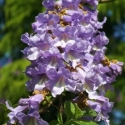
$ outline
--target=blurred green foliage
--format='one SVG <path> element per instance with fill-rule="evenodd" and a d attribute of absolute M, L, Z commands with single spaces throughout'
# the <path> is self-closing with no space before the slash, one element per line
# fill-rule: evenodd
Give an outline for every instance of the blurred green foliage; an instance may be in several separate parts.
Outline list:
<path fill-rule="evenodd" d="M 12 63 L 5 66 L 1 69 L 0 70 L 0 99 L 4 101 L 4 100 L 9 99 L 7 100 L 11 100 L 12 103 L 15 104 L 17 103 L 20 97 L 28 97 L 28 92 L 26 90 L 25 83 L 28 79 L 23 72 L 23 70 L 24 72 L 27 65 L 28 67 L 29 63 L 27 60 L 23 59 L 18 59 L 20 60 L 15 61 Z M 4 121 L 5 123 L 6 115 L 6 114 L 1 108 L 0 113 L 0 123 L 1 125 Z"/>
<path fill-rule="evenodd" d="M 125 0 L 110 0 L 113 2 L 101 3 L 100 3 L 98 7 L 99 11 L 100 12 L 102 12 L 100 13 L 104 15 L 102 16 L 106 16 L 107 13 L 108 19 L 110 15 L 110 22 L 111 20 L 113 24 L 114 22 L 117 23 L 115 22 L 119 23 L 122 19 L 125 19 L 125 14 L 122 13 L 125 11 Z"/>
<path fill-rule="evenodd" d="M 26 32 L 32 33 L 31 22 L 32 24 L 35 20 L 35 15 L 36 17 L 39 13 L 43 11 L 44 9 L 41 5 L 42 1 L 40 0 L 5 0 L 4 6 L 0 7 L 0 12 L 4 13 L 3 18 L 5 21 L 4 27 L 2 31 L 0 31 L 0 33 L 4 36 L 0 40 L 0 57 L 2 57 L 6 52 L 10 52 L 12 59 L 13 57 L 13 62 L 3 67 L 1 67 L 0 72 L 0 99 L 7 99 L 11 100 L 13 104 L 17 102 L 18 102 L 19 98 L 22 97 L 27 97 L 28 93 L 25 89 L 25 84 L 28 78 L 27 78 L 23 72 L 24 71 L 25 71 L 26 66 L 30 63 L 24 59 L 22 59 L 22 55 L 20 51 L 20 50 L 24 49 L 26 45 L 21 42 L 20 39 L 21 34 L 25 33 Z M 107 47 L 107 56 L 111 59 L 117 59 L 121 61 L 125 62 L 125 41 L 121 41 L 113 37 L 113 33 L 114 31 L 113 26 L 118 24 L 122 21 L 125 21 L 125 13 L 124 15 L 125 7 L 125 0 L 116 0 L 115 2 L 103 3 L 100 4 L 98 8 L 99 10 L 99 19 L 101 22 L 106 15 L 107 17 L 107 21 L 105 25 L 104 26 L 104 30 L 110 41 Z M 125 80 L 125 67 L 122 74 L 122 75 L 118 77 L 116 82 L 112 84 L 115 88 L 115 92 L 108 92 L 107 95 L 110 99 L 111 101 L 115 102 L 115 106 L 114 108 L 120 109 L 125 112 L 125 109 L 123 105 L 125 105 L 125 97 L 124 99 L 125 91 L 125 86 L 124 88 Z M 5 122 L 5 115 L 1 109 L 0 112 L 0 124 L 4 124 L 2 123 Z"/>
<path fill-rule="evenodd" d="M 20 50 L 24 48 L 25 45 L 21 42 L 20 41 L 20 37 L 23 33 L 27 32 L 31 33 L 32 32 L 31 23 L 33 23 L 35 19 L 35 17 L 38 13 L 42 11 L 41 0 L 9 0 L 5 0 L 5 3 L 3 8 L 5 19 L 5 23 L 3 31 L 4 36 L 1 40 L 0 45 L 0 55 L 3 55 L 6 51 L 10 52 L 12 57 L 14 58 L 18 58 L 20 55 Z M 6 48 L 5 46 L 6 44 Z"/>
<path fill-rule="evenodd" d="M 25 93 L 27 92 L 25 88 L 25 83 L 28 79 L 24 73 L 22 73 L 26 70 L 25 69 L 27 65 L 28 67 L 29 63 L 26 59 L 20 59 L 16 61 L 14 61 L 14 62 L 7 65 L 3 67 L 0 71 L 0 98 L 7 99 L 11 100 L 14 104 L 15 103 L 18 101 L 19 97 L 23 97 L 27 95 L 29 93 Z M 15 97 L 16 95 L 16 99 Z"/>

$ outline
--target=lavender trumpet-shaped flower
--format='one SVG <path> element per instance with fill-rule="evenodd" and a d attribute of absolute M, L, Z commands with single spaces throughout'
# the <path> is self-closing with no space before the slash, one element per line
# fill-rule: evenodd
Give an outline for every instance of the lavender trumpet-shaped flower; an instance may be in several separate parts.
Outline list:
<path fill-rule="evenodd" d="M 19 123 L 17 124 L 22 125 L 29 125 L 33 124 L 36 125 L 34 124 L 41 125 L 47 125 L 49 124 L 45 121 L 41 119 L 40 120 L 40 116 L 38 112 L 38 109 L 40 102 L 45 98 L 41 95 L 43 94 L 39 94 L 35 95 L 29 98 L 25 99 L 20 99 L 18 103 L 18 106 L 16 108 L 12 108 L 7 101 L 6 104 L 7 108 L 11 111 L 8 115 L 9 119 L 10 117 L 10 122 L 9 120 L 8 125 L 11 124 Z M 27 112 L 29 113 L 26 113 Z"/>
<path fill-rule="evenodd" d="M 36 95 L 26 99 L 20 99 L 18 108 L 12 108 L 6 103 L 7 107 L 12 111 L 8 115 L 10 119 L 11 124 L 17 122 L 22 125 L 31 125 L 30 121 L 33 121 L 39 125 L 49 125 L 44 120 L 40 119 L 39 112 L 39 105 L 45 97 L 38 93 L 42 92 L 40 91 L 48 90 L 54 98 L 66 91 L 76 94 L 81 93 L 86 96 L 82 99 L 81 95 L 76 98 L 75 97 L 75 101 L 82 110 L 84 106 L 86 106 L 96 111 L 97 113 L 95 120 L 96 121 L 104 120 L 107 125 L 109 125 L 108 114 L 111 110 L 113 103 L 108 101 L 110 100 L 104 96 L 107 90 L 113 90 L 111 83 L 115 81 L 117 75 L 121 74 L 123 63 L 116 60 L 109 60 L 105 55 L 106 50 L 106 46 L 109 41 L 104 32 L 101 32 L 99 29 L 103 28 L 103 24 L 106 22 L 106 18 L 101 22 L 98 21 L 98 9 L 97 11 L 98 0 L 60 0 L 56 1 L 52 0 L 43 0 L 43 4 L 46 9 L 46 12 L 38 14 L 35 19 L 37 20 L 32 25 L 34 31 L 34 35 L 30 35 L 26 33 L 21 36 L 21 40 L 29 46 L 22 50 L 25 56 L 32 64 L 26 68 L 26 74 L 30 79 L 26 84 L 27 89 L 30 91 L 38 92 Z M 24 111 L 28 110 L 27 115 Z M 85 5 L 89 4 L 91 7 Z"/>

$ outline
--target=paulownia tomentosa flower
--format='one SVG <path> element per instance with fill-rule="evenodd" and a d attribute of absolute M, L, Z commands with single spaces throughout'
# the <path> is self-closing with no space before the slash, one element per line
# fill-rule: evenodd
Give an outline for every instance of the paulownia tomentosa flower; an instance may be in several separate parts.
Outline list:
<path fill-rule="evenodd" d="M 84 109 L 84 105 L 88 106 L 89 108 L 94 109 L 97 113 L 96 121 L 104 120 L 107 125 L 109 125 L 108 114 L 110 112 L 114 102 L 109 102 L 109 99 L 105 97 L 105 91 L 114 89 L 110 84 L 115 81 L 117 75 L 121 74 L 123 63 L 116 60 L 110 60 L 106 57 L 105 53 L 107 48 L 106 47 L 109 41 L 104 32 L 99 30 L 103 28 L 103 24 L 106 22 L 106 18 L 101 22 L 98 21 L 98 9 L 97 11 L 98 0 L 60 0 L 56 1 L 52 0 L 44 0 L 43 4 L 46 9 L 45 13 L 41 13 L 36 16 L 36 21 L 32 25 L 34 32 L 35 33 L 30 35 L 26 33 L 21 36 L 21 40 L 29 46 L 22 51 L 25 56 L 32 64 L 26 68 L 26 74 L 30 79 L 26 84 L 27 89 L 30 91 L 34 91 L 35 95 L 27 99 L 20 99 L 18 107 L 14 108 L 10 107 L 7 102 L 7 106 L 11 111 L 8 115 L 10 119 L 9 123 L 12 124 L 16 122 L 22 125 L 27 125 L 32 123 L 30 122 L 35 122 L 39 125 L 48 125 L 48 123 L 41 119 L 39 115 L 39 108 L 40 104 L 45 98 L 47 94 L 45 94 L 48 90 L 55 99 L 59 95 L 66 91 L 77 94 L 77 93 L 81 93 L 74 100 L 78 105 L 82 109 Z M 24 111 L 28 110 L 28 112 Z"/>

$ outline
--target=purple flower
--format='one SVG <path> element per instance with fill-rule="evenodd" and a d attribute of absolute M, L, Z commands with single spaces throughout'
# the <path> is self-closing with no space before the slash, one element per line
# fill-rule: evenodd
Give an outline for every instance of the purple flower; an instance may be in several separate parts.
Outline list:
<path fill-rule="evenodd" d="M 56 1 L 52 0 L 43 0 L 43 5 L 48 9 L 43 13 L 41 13 L 36 16 L 36 21 L 32 24 L 35 34 L 30 34 L 26 33 L 21 36 L 21 40 L 29 46 L 22 51 L 25 56 L 32 64 L 26 68 L 26 74 L 30 79 L 26 84 L 27 89 L 30 91 L 36 90 L 41 91 L 46 88 L 50 91 L 53 97 L 60 95 L 64 92 L 67 91 L 74 93 L 84 92 L 88 94 L 88 100 L 87 102 L 90 108 L 94 109 L 98 114 L 95 120 L 97 121 L 104 120 L 107 125 L 109 125 L 108 114 L 111 110 L 113 103 L 108 100 L 105 96 L 106 90 L 114 90 L 111 83 L 116 80 L 116 76 L 122 72 L 123 63 L 116 60 L 108 60 L 105 55 L 106 51 L 106 46 L 109 41 L 105 33 L 100 31 L 106 21 L 106 16 L 102 22 L 98 22 L 98 9 L 97 11 L 98 0 L 60 0 Z M 40 119 L 38 115 L 35 116 L 38 112 L 39 103 L 42 101 L 43 97 L 38 98 L 39 94 L 35 96 L 30 98 L 24 99 L 20 99 L 19 104 L 21 111 L 17 112 L 13 109 L 11 109 L 13 117 L 9 119 L 14 120 L 22 119 L 22 124 L 31 124 L 30 121 L 35 122 L 38 124 L 42 124 L 44 125 L 44 121 Z M 23 113 L 23 106 L 27 106 L 25 108 L 29 110 L 28 114 L 24 116 L 24 115 L 17 113 Z M 88 3 L 91 7 L 85 5 Z"/>
<path fill-rule="evenodd" d="M 46 83 L 46 87 L 51 91 L 53 96 L 56 97 L 56 95 L 60 95 L 65 89 L 69 91 L 73 91 L 75 88 L 75 84 L 70 82 L 69 79 L 70 74 L 69 70 L 62 67 L 63 68 L 60 68 L 58 72 L 54 69 L 50 69 L 47 73 L 47 76 L 51 79 Z"/>
<path fill-rule="evenodd" d="M 47 79 L 46 75 L 41 74 L 43 75 L 38 75 L 32 78 L 31 80 L 27 81 L 26 86 L 29 91 L 33 91 L 36 84 L 42 85 L 42 89 L 43 88 L 45 87 L 44 83 Z"/>
<path fill-rule="evenodd" d="M 27 115 L 26 115 L 23 117 L 22 118 L 20 122 L 23 124 L 21 125 L 33 125 L 31 124 L 36 125 L 49 125 L 47 122 L 42 119 L 40 119 L 40 117 L 39 113 L 35 111 L 36 112 L 30 113 Z"/>
<path fill-rule="evenodd" d="M 43 123 L 46 125 L 47 125 L 49 124 L 41 119 L 40 118 L 40 117 L 37 111 L 38 111 L 40 102 L 45 98 L 41 95 L 43 94 L 38 94 L 33 96 L 32 96 L 29 98 L 23 98 L 19 100 L 18 105 L 16 108 L 12 108 L 7 101 L 6 104 L 7 108 L 11 111 L 8 115 L 8 116 L 10 120 L 8 123 L 9 124 L 15 124 L 16 122 L 22 125 L 27 125 L 32 123 L 30 122 L 35 123 L 36 123 L 40 125 Z M 28 111 L 28 112 L 27 116 L 26 113 L 25 115 L 26 111 Z"/>
<path fill-rule="evenodd" d="M 44 98 L 41 94 L 37 94 L 37 95 L 32 96 L 29 98 L 24 98 L 26 99 L 21 98 L 18 103 L 20 106 L 28 106 L 28 109 L 32 110 L 30 109 L 38 110 L 39 109 L 39 105 L 40 103 Z"/>
<path fill-rule="evenodd" d="M 88 95 L 89 99 L 91 99 L 91 100 L 87 100 L 87 102 L 90 108 L 94 109 L 98 114 L 96 118 L 94 119 L 97 121 L 104 120 L 106 124 L 106 125 L 110 125 L 109 122 L 108 117 L 109 119 L 109 117 L 107 113 L 111 112 L 112 106 L 113 108 L 113 103 L 108 101 L 110 100 L 109 99 L 104 97 L 105 96 L 101 96 L 99 95 L 95 92 L 88 92 Z"/>
<path fill-rule="evenodd" d="M 80 26 L 79 30 L 78 37 L 82 39 L 87 39 L 91 37 L 92 37 L 92 36 L 94 33 L 94 27 L 93 29 L 92 25 L 88 24 L 90 25 L 82 26 Z"/>
<path fill-rule="evenodd" d="M 106 37 L 104 32 L 101 32 L 100 34 L 96 36 L 97 37 L 93 39 L 93 43 L 96 48 L 102 49 L 104 46 L 105 45 L 107 45 L 109 41 L 107 37 Z"/>
<path fill-rule="evenodd" d="M 59 40 L 64 40 L 66 42 L 69 40 L 75 39 L 76 35 L 75 32 L 77 31 L 76 27 L 71 26 L 67 26 L 66 28 L 58 26 L 58 27 L 53 29 L 53 34 L 58 37 Z"/>
<path fill-rule="evenodd" d="M 85 82 L 86 87 L 87 85 L 87 89 L 91 90 L 94 91 L 92 90 L 97 90 L 99 86 L 106 84 L 106 77 L 105 79 L 106 76 L 102 74 L 94 69 L 92 69 L 86 73 Z"/>
<path fill-rule="evenodd" d="M 54 7 L 55 0 L 43 0 L 42 4 L 48 9 L 53 9 Z"/>
<path fill-rule="evenodd" d="M 74 0 L 76 1 L 72 0 L 62 0 L 62 6 L 63 6 L 69 9 L 77 9 L 80 2 L 80 0 Z"/>
<path fill-rule="evenodd" d="M 7 101 L 6 104 L 7 108 L 11 111 L 8 115 L 8 116 L 10 120 L 9 122 L 12 124 L 16 123 L 16 122 L 22 118 L 22 115 L 19 115 L 21 111 L 22 112 L 24 111 L 29 108 L 26 106 L 17 106 L 16 108 L 12 108 Z"/>
<path fill-rule="evenodd" d="M 52 26 L 50 25 L 55 26 L 56 26 L 56 25 L 59 21 L 59 17 L 57 15 L 51 14 L 45 14 L 41 13 L 37 16 L 36 17 L 36 21 L 40 23 L 42 24 L 40 25 L 44 25 L 47 24 L 47 26 Z"/>
<path fill-rule="evenodd" d="M 70 89 L 75 91 L 77 90 L 82 91 L 90 90 L 94 91 L 100 89 L 100 92 L 103 91 L 102 86 L 103 86 L 105 92 L 105 88 L 111 88 L 110 83 L 114 81 L 117 74 L 121 73 L 122 64 L 118 65 L 112 62 L 111 62 L 109 66 L 110 68 L 105 72 L 100 69 L 104 67 L 101 62 L 104 58 L 106 49 L 105 45 L 107 45 L 109 41 L 104 32 L 101 32 L 97 29 L 101 29 L 106 20 L 106 17 L 103 22 L 98 22 L 98 12 L 96 9 L 98 4 L 98 0 L 76 0 L 75 2 L 72 0 L 61 0 L 56 2 L 48 0 L 43 0 L 43 4 L 48 10 L 44 13 L 40 13 L 36 18 L 36 22 L 32 24 L 37 34 L 28 36 L 28 33 L 22 35 L 21 40 L 25 43 L 27 43 L 29 47 L 25 48 L 22 52 L 24 53 L 28 60 L 29 60 L 37 66 L 33 67 L 32 64 L 25 73 L 31 78 L 26 85 L 29 91 L 37 90 L 41 90 L 46 87 L 51 90 L 53 96 L 55 96 L 62 93 L 65 88 L 68 92 Z M 71 88 L 66 86 L 69 85 L 70 87 L 70 81 L 75 80 L 74 75 L 70 74 L 76 74 L 80 77 L 77 77 L 77 82 L 75 81 L 76 85 L 76 90 Z M 95 8 L 93 10 L 89 8 L 84 7 L 84 3 L 88 3 Z M 57 76 L 52 78 L 48 74 L 52 69 Z M 59 75 L 58 73 L 63 69 L 64 72 L 67 71 L 69 72 L 69 76 L 63 74 Z M 44 72 L 40 72 L 39 67 L 39 63 L 41 66 L 45 66 Z M 71 71 L 67 69 L 67 65 L 74 69 L 74 73 L 70 73 Z M 61 88 L 61 91 L 59 91 L 58 87 L 54 88 L 56 87 L 59 80 L 60 83 L 59 88 Z M 78 65 L 82 65 L 79 68 Z M 57 4 L 59 5 L 57 9 Z M 52 83 L 50 86 L 50 81 Z M 83 3 L 83 7 L 81 6 Z"/>
<path fill-rule="evenodd" d="M 124 65 L 123 62 L 112 63 L 111 61 L 109 68 L 110 67 L 112 70 L 113 68 L 113 73 L 116 75 L 121 74 L 122 70 L 122 66 Z"/>

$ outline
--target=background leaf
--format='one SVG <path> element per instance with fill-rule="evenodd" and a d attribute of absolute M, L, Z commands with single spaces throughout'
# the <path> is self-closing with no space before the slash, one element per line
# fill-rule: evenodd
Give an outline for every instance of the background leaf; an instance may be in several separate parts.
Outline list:
<path fill-rule="evenodd" d="M 0 108 L 1 108 L 6 111 L 8 110 L 5 104 L 0 103 Z"/>

